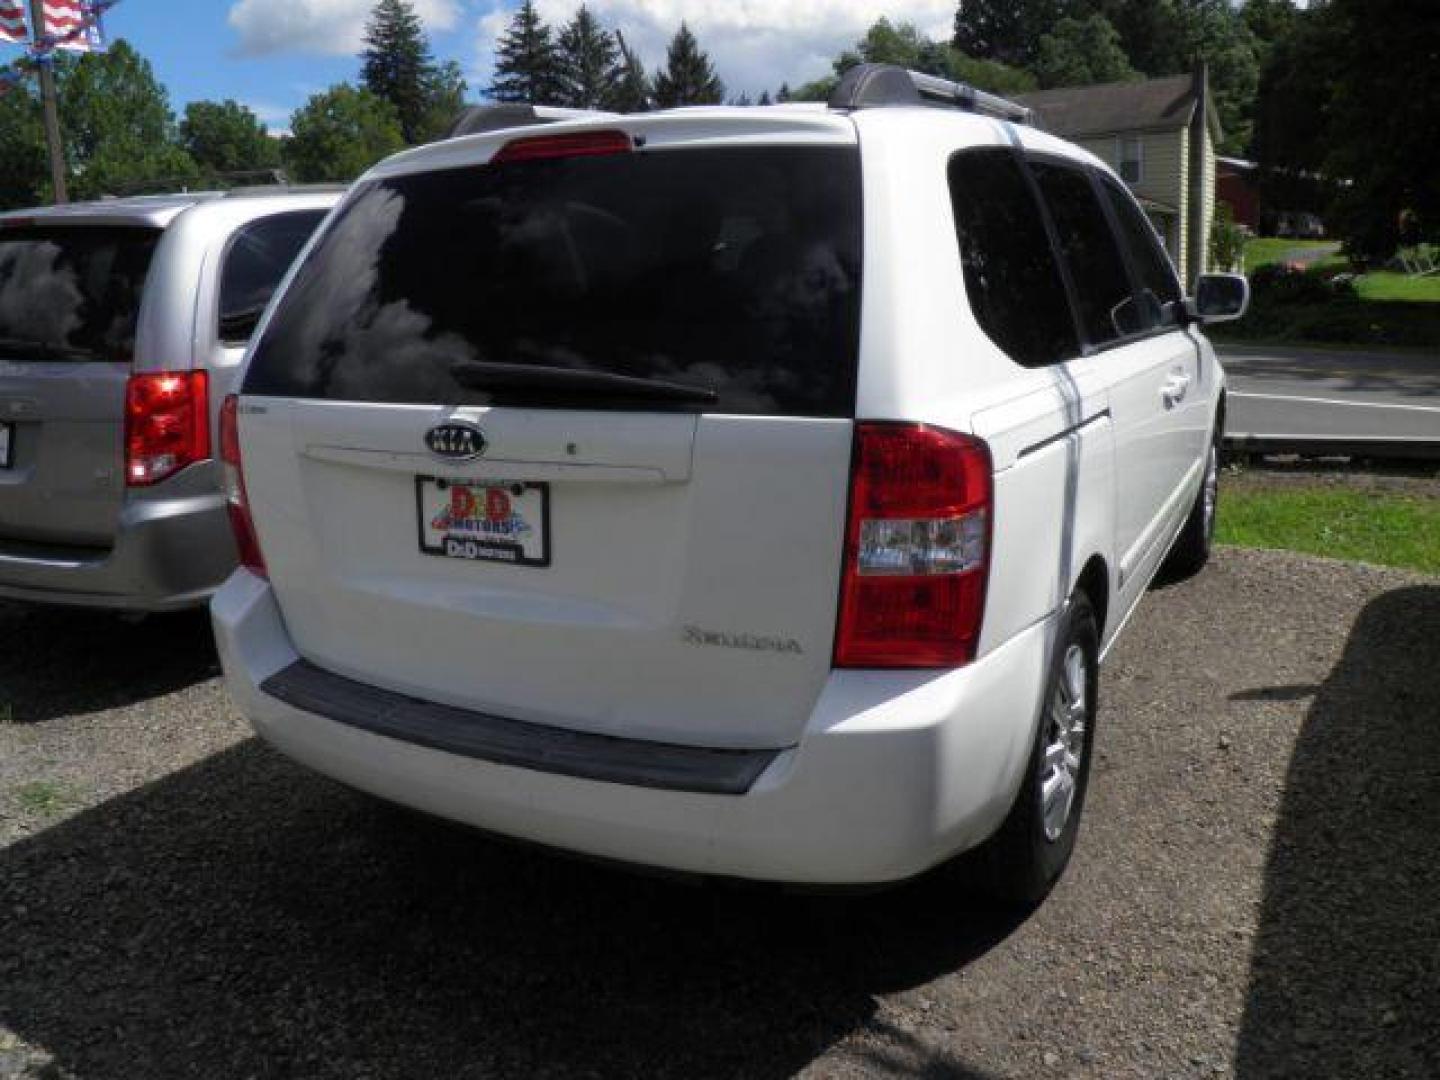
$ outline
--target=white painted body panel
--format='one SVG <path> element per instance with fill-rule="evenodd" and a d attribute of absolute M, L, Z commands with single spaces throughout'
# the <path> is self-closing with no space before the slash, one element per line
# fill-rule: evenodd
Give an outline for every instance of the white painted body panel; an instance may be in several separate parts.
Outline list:
<path fill-rule="evenodd" d="M 310 767 L 380 796 L 485 828 L 589 854 L 697 872 L 812 883 L 883 882 L 911 876 L 989 837 L 1013 802 L 1035 732 L 1057 614 L 1088 568 L 1101 568 L 1104 648 L 1112 644 L 1182 524 L 1196 491 L 1223 378 L 1211 349 L 1179 331 L 1043 369 L 1018 368 L 982 331 L 969 310 L 944 173 L 949 155 L 972 146 L 1017 145 L 1096 165 L 1099 160 L 1046 134 L 943 109 L 878 109 L 845 116 L 820 111 L 712 109 L 553 126 L 546 131 L 619 126 L 657 146 L 859 141 L 865 197 L 864 278 L 856 419 L 924 421 L 984 438 L 993 454 L 995 495 L 988 598 L 977 660 L 955 671 L 831 671 L 852 427 L 849 421 L 474 409 L 500 458 L 455 468 L 459 474 L 552 482 L 557 571 L 544 580 L 517 576 L 517 568 L 428 558 L 417 553 L 403 486 L 446 467 L 414 456 L 422 433 L 453 410 L 247 400 L 240 424 L 250 496 L 274 585 L 238 572 L 212 605 L 223 662 L 233 693 L 262 736 Z M 262 681 L 300 656 L 353 679 L 431 700 L 582 731 L 724 748 L 785 749 L 744 796 L 701 795 L 582 780 L 471 760 L 366 733 L 292 708 L 258 690 Z M 473 137 L 391 158 L 377 174 L 483 162 L 510 133 Z M 793 638 L 800 655 L 751 654 L 682 644 L 688 626 Z M 1161 384 L 1183 365 L 1193 378 L 1183 408 L 1164 409 Z M 586 548 L 587 529 L 606 541 Z"/>
<path fill-rule="evenodd" d="M 238 571 L 215 598 L 211 608 L 222 662 L 235 702 L 264 738 L 301 763 L 359 789 L 424 811 L 508 835 L 591 855 L 697 873 L 812 884 L 884 883 L 912 877 L 985 838 L 998 826 L 1017 792 L 1029 749 L 1030 716 L 1045 677 L 1050 623 L 1036 625 L 978 663 L 950 672 L 831 672 L 804 723 L 796 748 L 778 757 L 746 796 L 703 795 L 584 780 L 482 762 L 387 739 L 292 708 L 259 691 L 260 682 L 296 659 L 272 587 L 246 571 Z"/>

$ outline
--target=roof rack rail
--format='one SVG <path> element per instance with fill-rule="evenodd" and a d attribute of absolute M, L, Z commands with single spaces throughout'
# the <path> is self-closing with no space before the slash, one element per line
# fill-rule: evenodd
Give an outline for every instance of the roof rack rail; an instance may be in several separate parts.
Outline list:
<path fill-rule="evenodd" d="M 829 108 L 850 110 L 877 107 L 926 105 L 940 107 L 951 107 L 1012 122 L 1031 124 L 1034 112 L 1025 106 L 966 84 L 887 64 L 860 64 L 846 72 L 828 101 Z"/>
<path fill-rule="evenodd" d="M 463 109 L 443 136 L 445 140 L 497 130 L 557 122 L 562 120 L 613 117 L 619 114 L 604 111 L 531 105 L 520 103 L 501 103 L 488 105 L 473 105 Z"/>
<path fill-rule="evenodd" d="M 342 183 L 300 183 L 278 182 L 274 184 L 262 185 L 242 185 L 227 189 L 222 193 L 223 198 L 245 198 L 311 194 L 342 193 L 349 190 L 349 185 Z"/>

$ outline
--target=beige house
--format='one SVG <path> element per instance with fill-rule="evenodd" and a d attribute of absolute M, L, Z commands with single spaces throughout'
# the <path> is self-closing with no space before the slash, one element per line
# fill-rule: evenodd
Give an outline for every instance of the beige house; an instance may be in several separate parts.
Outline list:
<path fill-rule="evenodd" d="M 1045 90 L 1016 96 L 1016 100 L 1036 110 L 1040 127 L 1089 149 L 1115 169 L 1135 193 L 1167 247 L 1186 285 L 1204 270 L 1215 203 L 1216 146 L 1222 136 L 1203 65 L 1195 73 L 1141 81 Z"/>

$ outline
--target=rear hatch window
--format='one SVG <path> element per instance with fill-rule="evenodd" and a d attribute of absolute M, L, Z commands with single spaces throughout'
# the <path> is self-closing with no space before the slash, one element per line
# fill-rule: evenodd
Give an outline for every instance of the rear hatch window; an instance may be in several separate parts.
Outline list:
<path fill-rule="evenodd" d="M 859 331 L 861 212 L 859 157 L 855 148 L 758 147 L 650 151 L 477 166 L 374 180 L 355 193 L 310 254 L 257 346 L 244 387 L 246 394 L 369 402 L 571 408 L 697 409 L 738 415 L 853 416 Z M 714 395 L 627 393 L 625 378 L 703 388 Z"/>
<path fill-rule="evenodd" d="M 149 228 L 0 226 L 0 358 L 7 362 L 131 362 L 137 319 L 144 283 L 160 232 Z"/>

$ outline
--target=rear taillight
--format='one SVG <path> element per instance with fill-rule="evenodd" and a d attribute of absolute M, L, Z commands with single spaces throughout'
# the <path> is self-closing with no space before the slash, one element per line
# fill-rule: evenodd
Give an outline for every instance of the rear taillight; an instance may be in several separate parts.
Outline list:
<path fill-rule="evenodd" d="M 963 665 L 973 659 L 980 633 L 988 574 L 993 485 L 991 456 L 985 443 L 977 438 L 921 424 L 862 422 L 856 425 L 844 569 L 834 659 L 837 668 L 937 668 Z"/>
<path fill-rule="evenodd" d="M 126 390 L 124 435 L 126 484 L 133 487 L 149 486 L 163 480 L 195 462 L 210 458 L 211 449 L 206 372 L 201 371 L 133 374 L 128 379 Z"/>
<path fill-rule="evenodd" d="M 550 159 L 597 156 L 627 153 L 634 148 L 629 134 L 616 130 L 602 130 L 522 137 L 508 142 L 491 158 L 491 165 Z"/>
<path fill-rule="evenodd" d="M 259 545 L 248 501 L 243 472 L 238 429 L 238 397 L 232 394 L 226 396 L 222 404 L 219 429 L 220 456 L 222 464 L 222 486 L 241 566 L 263 578 L 268 578 L 268 572 Z"/>

